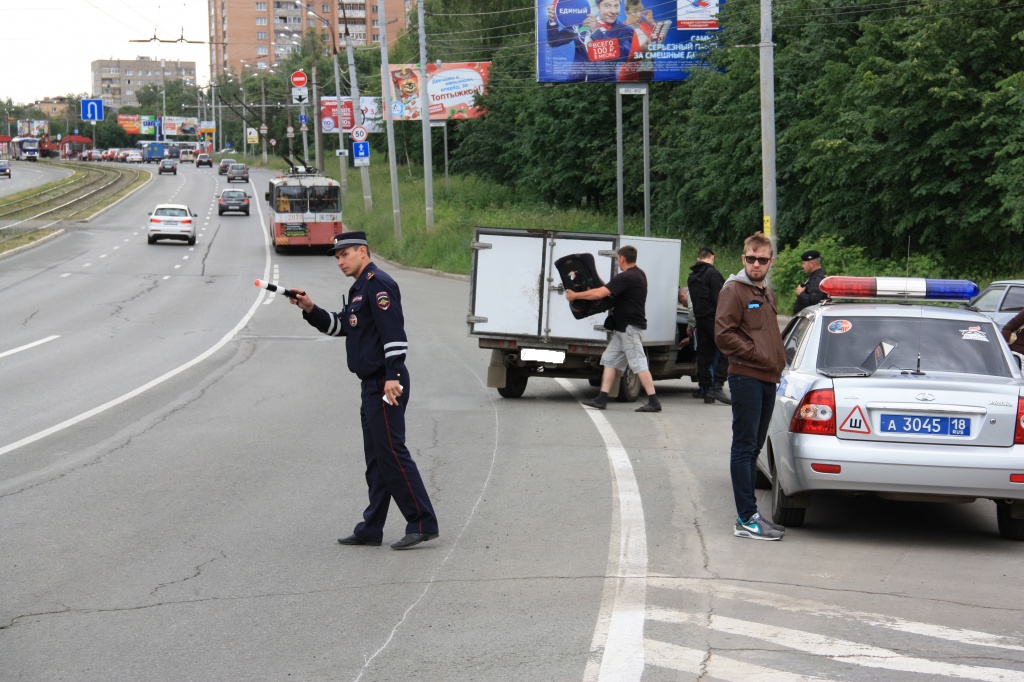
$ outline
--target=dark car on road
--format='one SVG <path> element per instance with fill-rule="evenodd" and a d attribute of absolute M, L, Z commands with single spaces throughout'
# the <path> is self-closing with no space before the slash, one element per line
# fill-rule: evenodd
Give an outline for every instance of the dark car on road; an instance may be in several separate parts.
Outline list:
<path fill-rule="evenodd" d="M 248 182 L 249 180 L 249 168 L 243 164 L 235 163 L 229 166 L 227 173 L 227 182 L 237 181 Z"/>
<path fill-rule="evenodd" d="M 0 175 L 6 176 L 7 178 L 11 178 L 11 168 L 9 162 L 5 159 L 0 159 Z"/>
<path fill-rule="evenodd" d="M 164 159 L 159 163 L 158 170 L 158 174 L 170 173 L 176 175 L 177 165 L 174 160 L 170 159 Z"/>
<path fill-rule="evenodd" d="M 234 159 L 230 158 L 225 158 L 220 161 L 218 169 L 218 174 L 222 175 L 226 175 L 229 167 L 233 164 L 238 162 Z"/>
<path fill-rule="evenodd" d="M 241 212 L 248 216 L 250 213 L 249 195 L 244 191 L 238 190 L 226 190 L 221 193 L 218 202 L 218 215 L 222 215 L 227 212 Z"/>

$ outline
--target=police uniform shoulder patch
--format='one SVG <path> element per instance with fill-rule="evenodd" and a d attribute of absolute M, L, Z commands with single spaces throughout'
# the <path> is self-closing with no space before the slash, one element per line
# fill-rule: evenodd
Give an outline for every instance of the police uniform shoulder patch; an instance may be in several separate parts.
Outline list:
<path fill-rule="evenodd" d="M 385 291 L 381 291 L 376 294 L 376 300 L 377 304 L 380 309 L 385 311 L 389 309 L 390 305 L 390 299 L 389 294 Z"/>
<path fill-rule="evenodd" d="M 375 275 L 376 274 L 372 271 L 369 271 L 367 274 L 367 280 L 373 279 Z"/>

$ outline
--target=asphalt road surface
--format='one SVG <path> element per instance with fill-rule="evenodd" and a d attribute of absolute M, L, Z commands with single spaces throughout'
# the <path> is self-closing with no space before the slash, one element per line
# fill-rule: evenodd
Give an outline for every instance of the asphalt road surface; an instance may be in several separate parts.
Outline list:
<path fill-rule="evenodd" d="M 337 310 L 349 285 L 330 257 L 273 255 L 262 227 L 266 173 L 254 172 L 250 193 L 259 196 L 253 216 L 216 216 L 215 193 L 227 185 L 214 171 L 185 166 L 177 176 L 155 177 L 143 190 L 49 243 L 0 262 L 0 586 L 0 678 L 7 680 L 943 680 L 1024 680 L 1024 611 L 1019 600 L 1022 545 L 999 539 L 991 502 L 947 507 L 828 496 L 816 499 L 805 524 L 774 544 L 734 538 L 728 463 L 730 408 L 692 400 L 688 380 L 659 383 L 665 412 L 643 416 L 622 403 L 594 413 L 578 404 L 594 390 L 582 382 L 532 379 L 522 400 L 505 400 L 484 385 L 489 354 L 466 335 L 468 283 L 382 264 L 401 285 L 410 345 L 408 439 L 441 520 L 441 537 L 409 551 L 338 545 L 366 506 L 356 378 L 346 371 L 343 341 L 318 335 L 285 299 L 252 287 L 257 277 L 304 289 L 320 304 Z M 154 203 L 187 202 L 201 216 L 198 243 L 147 243 L 142 226 Z M 394 508 L 384 541 L 401 538 L 404 524 Z"/>
<path fill-rule="evenodd" d="M 47 166 L 38 162 L 20 161 L 10 161 L 12 169 L 11 178 L 4 177 L 0 178 L 0 197 L 14 194 L 58 180 L 63 177 L 71 176 L 71 171 L 61 168 Z"/>

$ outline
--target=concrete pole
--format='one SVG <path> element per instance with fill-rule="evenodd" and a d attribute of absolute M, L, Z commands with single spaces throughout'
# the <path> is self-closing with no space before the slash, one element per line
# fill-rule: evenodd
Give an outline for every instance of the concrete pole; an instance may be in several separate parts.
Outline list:
<path fill-rule="evenodd" d="M 350 91 L 353 108 L 353 125 L 362 125 L 361 119 L 362 115 L 360 93 L 357 82 L 357 77 L 354 56 L 354 47 L 348 27 L 344 1 L 341 4 L 345 26 L 346 50 L 350 80 Z M 364 209 L 369 212 L 372 208 L 372 196 L 369 175 L 369 170 L 368 166 L 361 166 L 360 174 L 363 193 Z"/>
<path fill-rule="evenodd" d="M 265 97 L 265 74 L 261 74 L 261 127 L 266 124 L 266 119 L 265 110 L 266 106 Z M 265 167 L 268 163 L 266 144 L 267 135 L 261 132 L 262 158 L 262 162 Z"/>
<path fill-rule="evenodd" d="M 310 119 L 313 126 L 317 161 L 316 165 L 321 173 L 325 171 L 324 156 L 324 147 L 321 133 L 320 118 L 320 90 L 318 87 L 317 72 L 317 68 L 315 65 L 312 70 L 313 76 L 312 89 L 313 95 L 312 99 L 313 117 Z"/>
<path fill-rule="evenodd" d="M 761 38 L 759 47 L 760 65 L 760 81 L 762 156 L 763 231 L 770 238 L 773 254 L 777 254 L 776 155 L 774 94 L 774 79 L 772 29 L 772 7 L 771 0 L 760 0 Z"/>
<path fill-rule="evenodd" d="M 427 76 L 427 63 L 424 0 L 417 0 L 419 31 L 420 70 L 420 113 L 422 125 L 426 219 L 426 226 L 429 232 L 434 229 L 434 206 L 433 195 L 431 130 L 429 116 L 429 96 Z"/>
<path fill-rule="evenodd" d="M 382 71 L 384 82 L 381 104 L 384 116 L 387 137 L 394 222 L 395 241 L 401 241 L 402 237 L 396 153 L 393 122 L 390 104 L 387 94 L 390 89 L 390 78 L 388 48 L 386 29 L 387 20 L 385 13 L 385 0 L 378 0 L 378 15 L 380 19 L 380 25 L 379 42 L 381 51 Z"/>

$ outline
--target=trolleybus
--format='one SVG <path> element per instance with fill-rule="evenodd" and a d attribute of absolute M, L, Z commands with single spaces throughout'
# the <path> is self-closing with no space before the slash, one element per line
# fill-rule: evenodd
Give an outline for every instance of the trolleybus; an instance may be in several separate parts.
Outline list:
<path fill-rule="evenodd" d="M 340 183 L 321 174 L 314 168 L 297 166 L 292 168 L 287 175 L 279 176 L 272 179 L 265 197 L 269 204 L 269 231 L 274 243 L 276 253 L 291 247 L 322 248 L 333 244 L 335 236 L 343 232 Z"/>

